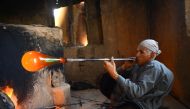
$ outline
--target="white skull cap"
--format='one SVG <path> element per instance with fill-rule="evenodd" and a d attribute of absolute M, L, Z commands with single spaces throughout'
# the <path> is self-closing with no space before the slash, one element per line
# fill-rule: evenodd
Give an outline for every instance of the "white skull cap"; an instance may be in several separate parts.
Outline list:
<path fill-rule="evenodd" d="M 161 52 L 161 50 L 159 50 L 158 42 L 152 39 L 145 39 L 147 40 L 143 40 L 138 46 L 139 47 L 144 47 L 157 54 L 158 56 Z"/>

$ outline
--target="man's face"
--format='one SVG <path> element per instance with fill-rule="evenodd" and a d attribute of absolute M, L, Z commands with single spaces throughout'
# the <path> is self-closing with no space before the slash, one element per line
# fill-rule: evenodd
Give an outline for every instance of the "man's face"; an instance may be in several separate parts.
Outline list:
<path fill-rule="evenodd" d="M 142 47 L 138 47 L 137 50 L 136 56 L 136 60 L 137 64 L 141 65 L 145 64 L 151 60 L 152 58 L 151 53 L 152 52 L 147 49 L 148 48 Z"/>

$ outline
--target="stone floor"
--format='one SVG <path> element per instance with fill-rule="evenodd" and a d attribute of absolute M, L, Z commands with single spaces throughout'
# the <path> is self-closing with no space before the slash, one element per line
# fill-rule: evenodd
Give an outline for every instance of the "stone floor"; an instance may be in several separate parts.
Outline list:
<path fill-rule="evenodd" d="M 88 90 L 72 91 L 71 92 L 71 106 L 68 106 L 64 108 L 67 109 L 103 109 L 101 105 L 104 102 L 109 102 L 109 100 L 105 97 L 103 96 L 99 90 L 95 89 L 88 89 Z M 186 108 L 172 97 L 171 96 L 167 96 L 165 100 L 163 106 L 165 107 L 161 109 L 189 109 L 187 108 Z"/>

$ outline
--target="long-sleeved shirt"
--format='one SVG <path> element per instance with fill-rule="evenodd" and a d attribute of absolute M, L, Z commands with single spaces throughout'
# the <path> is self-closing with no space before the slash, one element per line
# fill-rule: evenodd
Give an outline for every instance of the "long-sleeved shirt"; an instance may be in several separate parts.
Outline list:
<path fill-rule="evenodd" d="M 172 72 L 163 64 L 158 61 L 154 60 L 142 66 L 136 65 L 134 65 L 131 69 L 131 73 L 130 77 L 125 79 L 123 76 L 119 75 L 118 79 L 116 80 L 117 82 L 117 84 L 112 94 L 113 98 L 117 101 L 115 101 L 116 103 L 124 100 L 125 101 L 132 101 L 134 102 L 142 108 L 145 109 L 157 109 L 161 106 L 163 97 L 168 94 L 171 88 L 173 81 L 174 77 Z M 122 71 L 117 71 L 120 72 Z"/>

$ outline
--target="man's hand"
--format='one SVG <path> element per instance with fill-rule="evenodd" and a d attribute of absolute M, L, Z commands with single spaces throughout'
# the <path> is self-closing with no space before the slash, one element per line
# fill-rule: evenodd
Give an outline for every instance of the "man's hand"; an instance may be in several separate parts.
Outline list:
<path fill-rule="evenodd" d="M 104 61 L 104 66 L 105 68 L 108 72 L 112 78 L 116 80 L 118 77 L 119 76 L 116 70 L 116 66 L 114 61 L 113 60 L 113 56 L 111 59 L 111 62 L 107 61 Z"/>
<path fill-rule="evenodd" d="M 125 61 L 125 63 L 120 67 L 124 70 L 133 66 L 135 63 L 134 61 Z"/>

